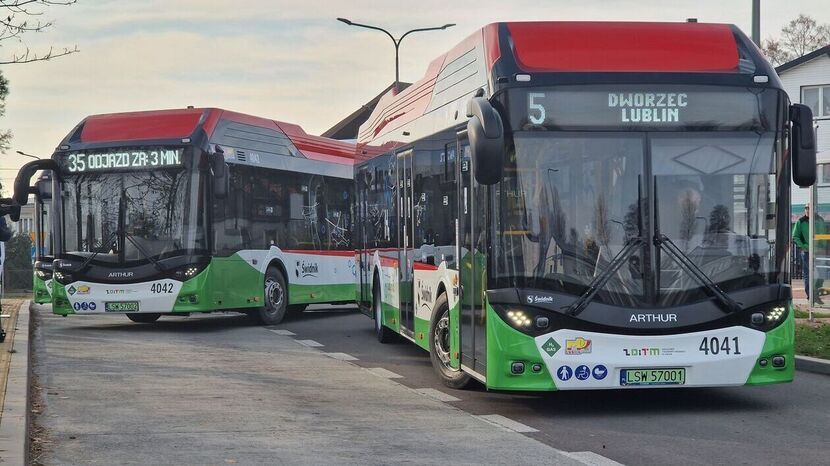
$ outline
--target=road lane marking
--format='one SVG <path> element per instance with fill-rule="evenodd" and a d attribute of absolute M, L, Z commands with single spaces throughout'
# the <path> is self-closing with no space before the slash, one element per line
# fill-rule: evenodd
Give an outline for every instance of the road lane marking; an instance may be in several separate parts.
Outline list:
<path fill-rule="evenodd" d="M 538 432 L 538 429 L 536 429 L 518 422 L 500 415 L 493 414 L 491 415 L 477 415 L 476 417 L 485 421 L 486 422 L 499 426 L 518 433 L 527 433 Z"/>
<path fill-rule="evenodd" d="M 384 378 L 390 379 L 394 379 L 403 378 L 403 376 L 388 370 L 384 368 L 378 367 L 373 368 L 367 368 L 368 371 L 377 376 Z"/>
<path fill-rule="evenodd" d="M 445 402 L 452 402 L 461 401 L 460 399 L 448 394 L 438 390 L 431 388 L 418 388 L 420 389 L 415 389 L 415 391 L 430 398 L 440 401 Z"/>
<path fill-rule="evenodd" d="M 564 452 L 565 455 L 569 456 L 582 463 L 589 466 L 622 466 L 622 464 L 591 451 L 584 451 L 582 452 Z"/>
<path fill-rule="evenodd" d="M 324 353 L 325 355 L 330 357 L 334 359 L 345 361 L 355 361 L 359 359 L 355 357 L 346 353 L 338 353 L 334 352 L 336 353 Z"/>
<path fill-rule="evenodd" d="M 312 340 L 293 340 L 300 344 L 309 347 L 323 347 L 324 345 L 316 341 Z"/>
<path fill-rule="evenodd" d="M 296 335 L 296 334 L 288 330 L 280 329 L 269 329 L 267 330 L 278 335 L 287 336 L 292 336 Z"/>

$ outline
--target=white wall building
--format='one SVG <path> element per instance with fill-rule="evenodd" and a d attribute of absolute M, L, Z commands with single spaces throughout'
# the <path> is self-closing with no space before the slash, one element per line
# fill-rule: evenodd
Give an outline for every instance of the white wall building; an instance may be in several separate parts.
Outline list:
<path fill-rule="evenodd" d="M 811 107 L 817 127 L 817 158 L 819 163 L 830 163 L 830 45 L 829 45 L 777 67 L 776 70 L 792 103 L 801 103 Z M 794 219 L 803 214 L 803 206 L 809 199 L 809 189 L 802 189 L 794 186 L 792 196 L 792 206 Z M 826 165 L 818 174 L 818 184 L 830 184 L 830 165 Z"/>

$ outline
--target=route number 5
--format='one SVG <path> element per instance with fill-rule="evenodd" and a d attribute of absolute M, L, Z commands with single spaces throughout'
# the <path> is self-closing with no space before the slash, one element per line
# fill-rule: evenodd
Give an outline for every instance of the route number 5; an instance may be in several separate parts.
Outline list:
<path fill-rule="evenodd" d="M 543 124 L 546 116 L 546 112 L 544 106 L 541 104 L 535 103 L 535 99 L 542 99 L 546 96 L 544 93 L 528 93 L 529 105 L 529 119 L 531 123 L 539 125 L 539 124 Z M 533 112 L 537 112 L 536 116 Z"/>

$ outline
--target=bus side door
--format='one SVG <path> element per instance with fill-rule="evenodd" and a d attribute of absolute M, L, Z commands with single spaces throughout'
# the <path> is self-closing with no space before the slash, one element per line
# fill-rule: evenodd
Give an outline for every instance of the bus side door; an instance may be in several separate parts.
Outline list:
<path fill-rule="evenodd" d="M 410 149 L 397 154 L 398 192 L 398 210 L 399 220 L 398 225 L 399 265 L 399 287 L 400 321 L 401 333 L 412 338 L 414 337 L 414 313 L 413 262 L 414 255 L 413 246 L 414 236 L 413 223 L 413 184 L 412 180 L 413 158 L 414 152 Z"/>
<path fill-rule="evenodd" d="M 458 212 L 459 224 L 457 253 L 460 284 L 460 332 L 461 364 L 467 371 L 472 370 L 481 378 L 486 377 L 486 326 L 484 300 L 486 288 L 486 217 L 487 188 L 479 185 L 474 179 L 471 152 L 465 131 L 458 134 L 458 148 L 457 179 L 459 207 Z"/>

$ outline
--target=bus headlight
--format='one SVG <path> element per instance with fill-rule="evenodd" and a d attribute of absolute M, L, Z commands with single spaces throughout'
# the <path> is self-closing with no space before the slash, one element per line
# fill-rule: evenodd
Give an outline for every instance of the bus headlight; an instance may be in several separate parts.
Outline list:
<path fill-rule="evenodd" d="M 47 271 L 41 270 L 36 270 L 35 274 L 36 272 L 37 277 L 43 280 L 47 280 L 51 277 L 51 273 Z"/>
<path fill-rule="evenodd" d="M 173 278 L 180 281 L 185 281 L 198 275 L 201 271 L 205 269 L 207 264 L 188 264 L 177 269 L 173 274 Z"/>
<path fill-rule="evenodd" d="M 58 282 L 62 284 L 68 284 L 72 282 L 73 278 L 71 274 L 64 272 L 59 271 L 55 271 L 53 275 L 54 275 L 54 279 Z"/>
<path fill-rule="evenodd" d="M 532 323 L 532 321 L 528 315 L 524 311 L 511 309 L 512 310 L 508 310 L 506 314 L 510 323 L 515 327 L 524 329 L 529 328 Z"/>
<path fill-rule="evenodd" d="M 786 303 L 778 302 L 759 307 L 753 310 L 750 315 L 750 322 L 752 326 L 761 329 L 769 329 L 774 327 L 784 321 L 788 313 L 788 307 Z"/>

